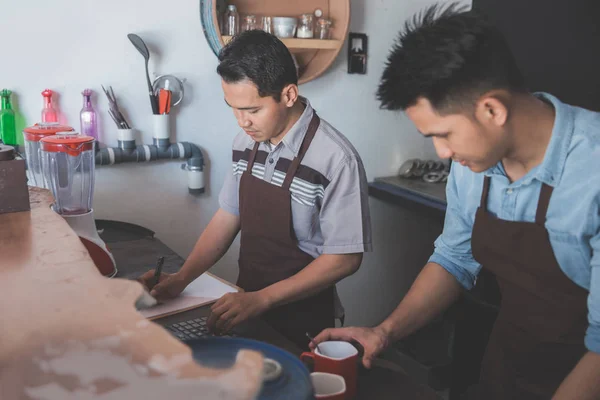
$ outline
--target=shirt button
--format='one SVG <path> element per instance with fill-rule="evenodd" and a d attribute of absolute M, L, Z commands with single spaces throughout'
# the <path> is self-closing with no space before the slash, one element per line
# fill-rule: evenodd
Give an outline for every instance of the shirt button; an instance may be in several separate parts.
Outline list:
<path fill-rule="evenodd" d="M 507 194 L 512 194 L 513 193 L 513 189 L 507 189 Z"/>
<path fill-rule="evenodd" d="M 274 163 L 274 159 L 272 157 L 270 160 L 269 158 L 269 163 L 272 164 Z"/>

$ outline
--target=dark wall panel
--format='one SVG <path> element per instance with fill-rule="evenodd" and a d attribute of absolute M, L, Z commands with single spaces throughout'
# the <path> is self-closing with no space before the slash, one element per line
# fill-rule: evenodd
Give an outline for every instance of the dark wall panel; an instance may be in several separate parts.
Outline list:
<path fill-rule="evenodd" d="M 555 95 L 565 102 L 595 110 L 600 112 L 600 0 L 473 0 L 473 8 L 486 14 L 494 21 L 504 34 L 509 42 L 531 91 L 546 91 Z"/>

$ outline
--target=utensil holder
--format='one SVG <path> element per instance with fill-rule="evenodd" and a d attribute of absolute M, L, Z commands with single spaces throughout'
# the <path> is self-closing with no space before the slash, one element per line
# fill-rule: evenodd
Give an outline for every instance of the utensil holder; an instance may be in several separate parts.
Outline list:
<path fill-rule="evenodd" d="M 136 145 L 135 143 L 136 139 L 135 134 L 136 136 L 136 129 L 118 129 L 117 134 L 118 142 L 118 146 L 122 149 L 134 149 Z"/>
<path fill-rule="evenodd" d="M 153 138 L 158 140 L 165 139 L 170 139 L 170 121 L 169 114 L 154 114 L 153 116 L 154 134 Z"/>

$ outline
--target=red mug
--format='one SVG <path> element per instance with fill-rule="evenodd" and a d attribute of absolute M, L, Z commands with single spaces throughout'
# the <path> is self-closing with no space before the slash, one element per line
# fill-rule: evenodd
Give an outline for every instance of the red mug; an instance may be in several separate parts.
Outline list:
<path fill-rule="evenodd" d="M 314 390 L 315 398 L 318 400 L 345 400 L 346 386 L 344 378 L 338 375 L 320 372 L 313 372 L 310 376 Z"/>
<path fill-rule="evenodd" d="M 313 360 L 314 372 L 321 372 L 339 375 L 344 378 L 346 385 L 346 395 L 343 399 L 351 399 L 355 397 L 356 393 L 358 369 L 358 352 L 356 348 L 348 342 L 340 341 L 326 341 L 319 344 L 317 348 L 312 352 L 303 352 L 300 357 L 304 362 L 309 358 Z"/>

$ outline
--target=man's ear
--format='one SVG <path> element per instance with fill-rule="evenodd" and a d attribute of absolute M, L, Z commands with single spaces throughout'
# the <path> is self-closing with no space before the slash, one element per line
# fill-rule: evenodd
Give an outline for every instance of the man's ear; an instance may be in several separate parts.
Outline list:
<path fill-rule="evenodd" d="M 294 84 L 287 84 L 283 89 L 281 95 L 281 100 L 286 106 L 286 107 L 290 108 L 295 104 L 299 97 L 299 93 L 298 86 Z"/>
<path fill-rule="evenodd" d="M 509 111 L 506 99 L 497 93 L 489 93 L 481 97 L 477 102 L 475 112 L 476 119 L 481 123 L 485 125 L 491 125 L 497 128 L 503 127 L 506 123 L 508 119 L 508 115 Z"/>

